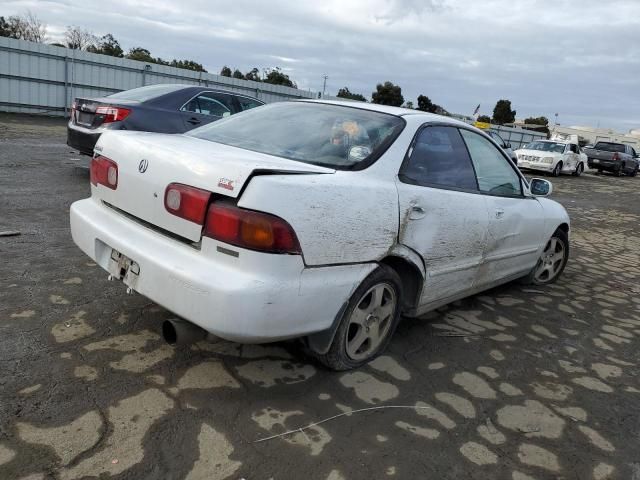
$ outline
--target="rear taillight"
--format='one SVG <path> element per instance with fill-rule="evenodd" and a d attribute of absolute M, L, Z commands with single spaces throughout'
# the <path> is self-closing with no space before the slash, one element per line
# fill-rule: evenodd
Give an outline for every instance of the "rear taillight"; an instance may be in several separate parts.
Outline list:
<path fill-rule="evenodd" d="M 203 225 L 211 193 L 207 191 L 186 185 L 175 183 L 168 185 L 165 191 L 164 202 L 165 208 L 169 213 L 198 224 Z"/>
<path fill-rule="evenodd" d="M 91 183 L 95 186 L 100 184 L 113 190 L 117 189 L 118 181 L 118 166 L 114 161 L 102 156 L 97 156 L 91 160 L 90 167 L 90 177 Z"/>
<path fill-rule="evenodd" d="M 614 152 L 612 158 L 613 161 L 618 161 L 620 158 L 617 152 Z"/>
<path fill-rule="evenodd" d="M 110 123 L 124 120 L 131 112 L 131 110 L 126 108 L 109 106 L 100 106 L 96 108 L 96 115 L 100 115 L 104 116 L 102 123 Z"/>
<path fill-rule="evenodd" d="M 205 223 L 204 235 L 217 240 L 237 246 L 253 250 L 272 253 L 301 254 L 301 249 L 296 235 L 291 226 L 281 218 L 265 213 L 247 210 L 230 205 L 217 203 L 212 203 L 208 210 Z"/>

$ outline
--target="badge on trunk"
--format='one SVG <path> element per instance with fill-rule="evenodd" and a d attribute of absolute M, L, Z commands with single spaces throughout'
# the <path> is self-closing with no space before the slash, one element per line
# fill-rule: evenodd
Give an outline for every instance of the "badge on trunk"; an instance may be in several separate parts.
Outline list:
<path fill-rule="evenodd" d="M 147 170 L 148 166 L 148 161 L 147 159 L 143 159 L 139 162 L 138 169 L 140 173 L 144 173 Z"/>

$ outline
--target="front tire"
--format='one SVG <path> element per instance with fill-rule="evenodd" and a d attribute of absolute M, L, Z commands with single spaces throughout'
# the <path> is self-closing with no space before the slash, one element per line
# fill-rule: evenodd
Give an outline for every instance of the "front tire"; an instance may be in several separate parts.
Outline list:
<path fill-rule="evenodd" d="M 377 357 L 387 346 L 395 330 L 400 318 L 403 296 L 401 280 L 397 273 L 391 268 L 385 265 L 379 265 L 362 283 L 353 294 L 343 314 L 331 345 L 327 353 L 322 355 L 316 355 L 319 361 L 332 370 L 341 371 L 360 367 Z"/>
<path fill-rule="evenodd" d="M 559 177 L 561 173 L 563 163 L 560 161 L 553 170 L 552 172 L 552 176 L 557 177 Z"/>
<path fill-rule="evenodd" d="M 528 276 L 523 279 L 523 283 L 533 285 L 547 285 L 555 282 L 563 272 L 569 257 L 569 242 L 567 233 L 560 229 L 557 229 L 547 243 L 537 263 Z"/>

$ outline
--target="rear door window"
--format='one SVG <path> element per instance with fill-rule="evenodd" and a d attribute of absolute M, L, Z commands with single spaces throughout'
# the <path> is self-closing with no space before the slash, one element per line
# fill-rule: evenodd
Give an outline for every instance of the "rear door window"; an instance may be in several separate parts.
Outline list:
<path fill-rule="evenodd" d="M 238 96 L 236 97 L 240 106 L 240 110 L 242 111 L 247 110 L 263 105 L 263 103 L 255 99 L 250 98 L 248 97 Z"/>
<path fill-rule="evenodd" d="M 467 147 L 474 166 L 480 191 L 494 195 L 509 196 L 521 196 L 522 192 L 520 178 L 511 165 L 498 148 L 483 136 L 465 129 L 461 129 L 461 134 Z"/>
<path fill-rule="evenodd" d="M 458 130 L 453 127 L 433 126 L 424 128 L 418 135 L 400 174 L 400 179 L 404 182 L 418 185 L 467 190 L 477 190 L 478 186 L 472 163 L 462 138 Z"/>
<path fill-rule="evenodd" d="M 183 106 L 182 110 L 211 116 L 223 117 L 231 115 L 234 111 L 233 106 L 233 100 L 231 96 L 227 94 L 211 92 L 205 92 L 196 97 Z"/>

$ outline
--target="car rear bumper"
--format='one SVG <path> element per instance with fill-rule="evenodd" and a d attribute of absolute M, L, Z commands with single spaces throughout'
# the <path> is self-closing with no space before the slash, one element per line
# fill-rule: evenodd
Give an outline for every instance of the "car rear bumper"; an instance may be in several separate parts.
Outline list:
<path fill-rule="evenodd" d="M 89 155 L 93 155 L 94 148 L 103 130 L 95 131 L 77 126 L 69 122 L 67 126 L 67 145 L 68 145 L 83 154 Z"/>
<path fill-rule="evenodd" d="M 91 198 L 75 202 L 70 209 L 71 232 L 74 242 L 101 267 L 108 271 L 113 248 L 138 264 L 139 272 L 131 288 L 179 316 L 222 338 L 245 343 L 260 343 L 301 336 L 328 329 L 357 286 L 376 267 L 375 263 L 314 268 L 306 268 L 301 256 L 266 254 L 237 248 L 204 237 L 200 250 L 142 225 L 96 200 Z M 237 252 L 237 256 L 221 253 L 219 247 Z"/>
<path fill-rule="evenodd" d="M 590 169 L 598 169 L 609 170 L 613 171 L 621 168 L 621 164 L 622 163 L 608 160 L 593 159 L 589 158 L 588 161 L 588 165 Z"/>

